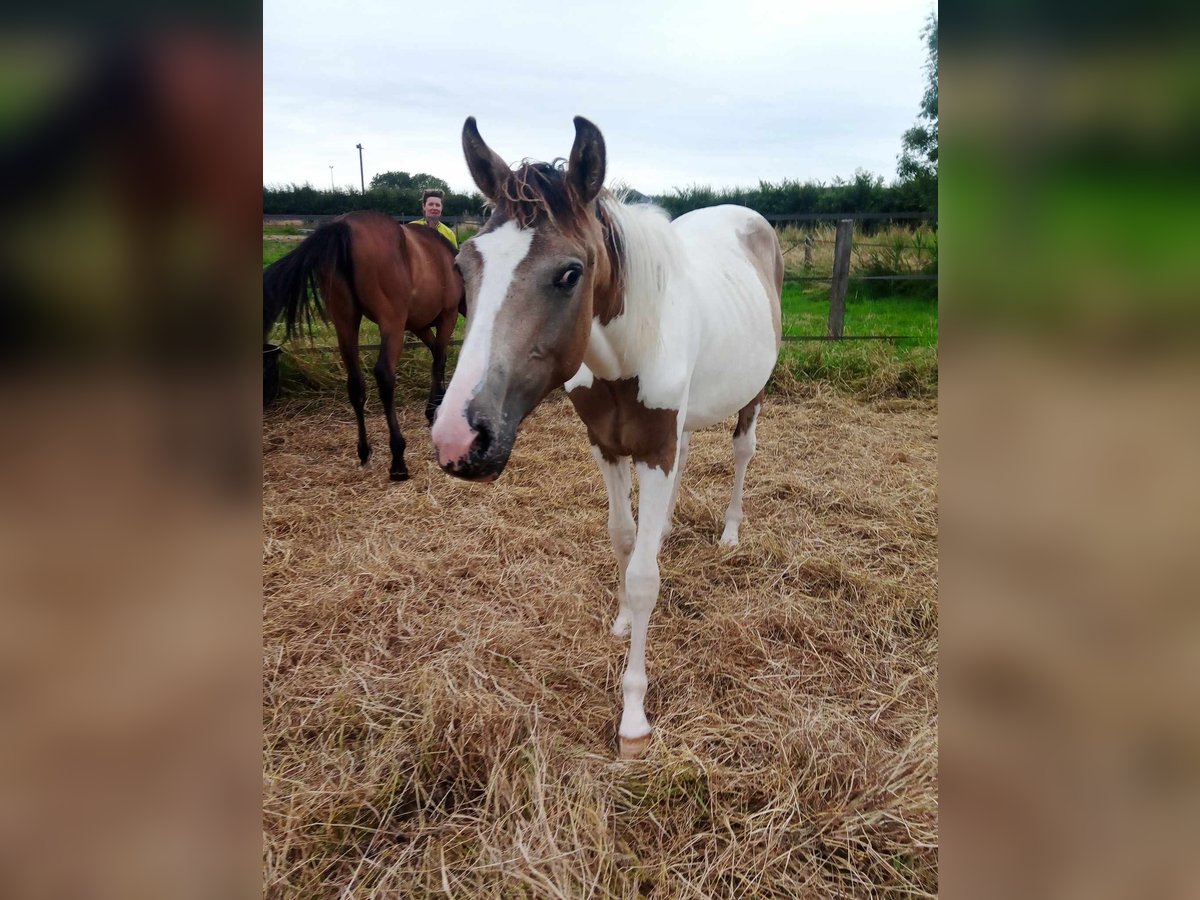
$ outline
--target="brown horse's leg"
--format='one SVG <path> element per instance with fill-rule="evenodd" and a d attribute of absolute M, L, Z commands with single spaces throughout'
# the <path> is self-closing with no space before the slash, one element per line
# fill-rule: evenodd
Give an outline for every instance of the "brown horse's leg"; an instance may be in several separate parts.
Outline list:
<path fill-rule="evenodd" d="M 366 391 L 359 355 L 359 332 L 362 316 L 360 312 L 354 311 L 339 315 L 333 311 L 338 308 L 332 302 L 330 312 L 336 328 L 340 352 L 347 372 L 347 385 L 349 398 L 356 415 L 358 434 L 358 457 L 363 466 L 367 465 L 371 452 L 365 426 L 364 414 Z"/>
<path fill-rule="evenodd" d="M 445 393 L 446 350 L 452 335 L 457 319 L 457 308 L 441 315 L 436 325 L 414 332 L 430 350 L 432 355 L 431 386 L 425 409 L 425 413 L 428 423 L 432 425 L 436 412 L 440 405 Z"/>
<path fill-rule="evenodd" d="M 396 378 L 396 365 L 404 346 L 404 330 L 400 329 L 397 333 L 385 332 L 381 326 L 381 349 L 374 371 L 389 430 L 392 459 L 389 478 L 394 481 L 403 481 L 409 478 L 404 458 L 406 443 L 399 426 L 394 404 L 394 398 Z"/>

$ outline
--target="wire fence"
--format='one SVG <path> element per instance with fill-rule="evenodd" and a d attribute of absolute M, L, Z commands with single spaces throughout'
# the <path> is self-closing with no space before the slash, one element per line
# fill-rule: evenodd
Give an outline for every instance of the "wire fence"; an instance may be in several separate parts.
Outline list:
<path fill-rule="evenodd" d="M 873 248 L 882 251 L 898 252 L 895 244 L 859 241 L 855 246 L 853 235 L 854 223 L 906 222 L 913 223 L 929 222 L 936 230 L 938 214 L 934 211 L 924 213 L 904 212 L 832 213 L 814 213 L 764 216 L 776 229 L 804 224 L 835 222 L 837 226 L 834 241 L 814 237 L 810 234 L 784 249 L 785 255 L 805 245 L 805 269 L 811 266 L 811 247 L 816 244 L 833 245 L 833 271 L 828 274 L 787 275 L 785 281 L 809 283 L 830 282 L 830 304 L 826 335 L 784 335 L 782 339 L 788 342 L 860 341 L 914 341 L 924 339 L 919 335 L 848 335 L 843 332 L 847 289 L 850 282 L 938 282 L 938 273 L 895 272 L 878 274 L 850 274 L 851 253 L 854 249 Z M 263 214 L 264 223 L 298 221 L 317 226 L 338 216 L 330 215 Z M 486 220 L 484 216 L 474 215 L 442 216 L 442 221 L 455 228 L 463 226 L 481 226 Z M 907 248 L 918 255 L 931 252 L 933 247 L 913 245 Z M 399 222 L 413 222 L 422 216 L 392 216 Z M 420 348 L 424 344 L 407 340 L 405 347 Z M 337 348 L 308 348 L 317 352 L 331 352 Z M 368 346 L 362 350 L 377 350 L 378 346 Z M 455 340 L 450 345 L 460 347 L 461 341 Z"/>
<path fill-rule="evenodd" d="M 895 342 L 924 340 L 923 336 L 915 335 L 844 335 L 837 337 L 826 335 L 783 335 L 780 340 L 785 343 L 866 341 L 884 341 Z M 338 346 L 320 346 L 294 347 L 289 352 L 301 355 L 323 355 L 340 353 Z M 382 346 L 378 344 L 364 344 L 359 347 L 360 354 L 376 354 L 382 350 Z M 427 346 L 420 341 L 409 338 L 404 343 L 405 350 L 417 350 Z M 449 342 L 450 347 L 462 347 L 463 339 L 454 339 Z"/>

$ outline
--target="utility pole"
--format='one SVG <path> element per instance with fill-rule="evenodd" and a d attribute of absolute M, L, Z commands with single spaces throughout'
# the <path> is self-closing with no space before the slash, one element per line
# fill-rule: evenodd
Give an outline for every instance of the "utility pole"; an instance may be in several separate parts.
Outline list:
<path fill-rule="evenodd" d="M 360 182 L 362 189 L 362 193 L 365 194 L 365 178 L 363 170 L 363 161 L 362 157 L 363 145 L 360 143 L 356 145 L 359 152 L 360 160 Z"/>
<path fill-rule="evenodd" d="M 331 183 L 331 192 L 335 191 L 334 185 L 333 172 L 334 166 L 329 164 Z"/>

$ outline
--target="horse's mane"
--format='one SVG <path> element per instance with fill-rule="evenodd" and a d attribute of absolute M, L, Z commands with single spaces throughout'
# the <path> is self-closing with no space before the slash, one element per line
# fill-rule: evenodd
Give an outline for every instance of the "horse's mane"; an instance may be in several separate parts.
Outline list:
<path fill-rule="evenodd" d="M 621 190 L 614 194 L 606 190 L 601 192 L 596 205 L 615 272 L 619 279 L 624 314 L 610 321 L 608 327 L 614 339 L 625 347 L 624 357 L 632 363 L 644 360 L 661 350 L 661 313 L 667 287 L 679 263 L 681 249 L 666 211 L 655 205 L 645 203 L 629 204 L 622 202 L 628 191 Z"/>

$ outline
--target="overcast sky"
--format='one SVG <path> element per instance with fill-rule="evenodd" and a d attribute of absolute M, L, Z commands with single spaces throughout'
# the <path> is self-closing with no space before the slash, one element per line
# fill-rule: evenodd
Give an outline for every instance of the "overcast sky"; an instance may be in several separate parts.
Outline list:
<path fill-rule="evenodd" d="M 859 167 L 893 180 L 902 133 L 916 121 L 924 85 L 925 48 L 920 33 L 934 0 L 838 0 L 775 2 L 764 0 L 653 0 L 508 4 L 470 0 L 345 0 L 265 0 L 263 8 L 263 183 L 330 185 L 330 168 L 337 185 L 359 185 L 358 143 L 362 143 L 366 182 L 382 171 L 426 172 L 445 179 L 455 191 L 474 189 L 460 150 L 463 119 L 474 114 L 484 139 L 506 161 L 567 157 L 574 134 L 572 116 L 584 115 L 602 129 L 608 150 L 608 185 L 620 180 L 648 195 L 690 185 L 753 186 L 760 180 L 851 178 Z"/>

